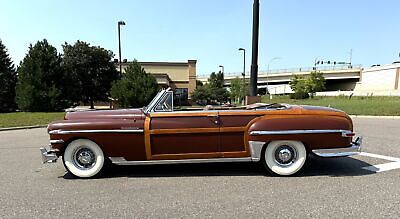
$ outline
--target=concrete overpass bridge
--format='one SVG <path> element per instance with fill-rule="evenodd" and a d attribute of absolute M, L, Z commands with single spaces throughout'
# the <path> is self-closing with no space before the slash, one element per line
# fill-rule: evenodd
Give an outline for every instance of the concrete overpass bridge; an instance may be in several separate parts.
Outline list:
<path fill-rule="evenodd" d="M 355 88 L 356 84 L 361 78 L 361 73 L 362 69 L 360 65 L 356 66 L 341 66 L 335 66 L 317 67 L 316 70 L 322 72 L 326 80 L 326 91 L 347 90 L 352 90 Z M 310 74 L 314 70 L 312 66 L 308 68 L 304 68 L 282 69 L 266 71 L 260 71 L 258 74 L 258 88 L 265 88 L 268 86 L 272 94 L 274 91 L 270 89 L 275 88 L 275 93 L 290 93 L 292 92 L 288 85 L 294 75 L 301 75 L 306 76 Z M 224 84 L 227 88 L 230 86 L 232 79 L 237 77 L 242 78 L 242 73 L 224 73 L 224 80 L 225 78 Z M 207 83 L 208 76 L 198 76 L 197 79 L 203 82 L 203 83 Z M 248 82 L 250 77 L 249 72 L 246 72 L 245 78 Z M 280 87 L 279 91 L 276 90 L 277 87 Z"/>

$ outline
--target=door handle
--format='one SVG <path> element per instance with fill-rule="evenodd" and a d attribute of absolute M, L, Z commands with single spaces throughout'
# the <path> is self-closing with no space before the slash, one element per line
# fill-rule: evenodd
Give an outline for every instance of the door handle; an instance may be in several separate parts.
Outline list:
<path fill-rule="evenodd" d="M 209 117 L 215 118 L 214 119 L 213 123 L 218 125 L 220 122 L 220 118 L 218 114 L 215 114 L 211 115 L 206 115 Z"/>

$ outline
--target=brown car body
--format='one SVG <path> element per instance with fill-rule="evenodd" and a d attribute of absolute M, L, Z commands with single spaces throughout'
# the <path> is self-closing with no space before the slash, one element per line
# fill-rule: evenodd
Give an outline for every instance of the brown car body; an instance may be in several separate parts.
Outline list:
<path fill-rule="evenodd" d="M 116 164 L 132 164 L 149 161 L 168 161 L 213 159 L 234 158 L 247 158 L 258 161 L 262 155 L 262 148 L 251 145 L 255 142 L 260 142 L 264 145 L 276 140 L 295 140 L 303 143 L 309 153 L 314 153 L 321 156 L 343 156 L 352 155 L 360 149 L 339 151 L 335 154 L 335 149 L 352 148 L 353 126 L 351 118 L 344 112 L 326 107 L 283 105 L 271 108 L 264 104 L 264 107 L 256 107 L 248 109 L 239 108 L 235 109 L 197 110 L 159 112 L 146 109 L 135 109 L 71 112 L 67 113 L 64 120 L 51 123 L 47 128 L 50 135 L 51 150 L 57 157 L 62 156 L 69 143 L 77 139 L 88 139 L 100 146 L 106 157 Z"/>

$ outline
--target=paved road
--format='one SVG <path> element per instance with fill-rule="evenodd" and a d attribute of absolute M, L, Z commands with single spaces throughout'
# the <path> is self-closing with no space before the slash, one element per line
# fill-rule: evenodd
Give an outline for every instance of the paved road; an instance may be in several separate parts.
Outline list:
<path fill-rule="evenodd" d="M 379 218 L 400 216 L 400 168 L 376 173 L 362 168 L 367 166 L 389 163 L 390 161 L 369 156 L 358 156 L 350 158 L 328 159 L 311 159 L 303 174 L 296 177 L 277 177 L 265 176 L 263 170 L 256 164 L 217 164 L 127 167 L 113 168 L 105 178 L 84 180 L 71 178 L 64 170 L 62 164 L 42 165 L 37 147 L 48 144 L 48 137 L 44 129 L 9 131 L 0 132 L 0 218 L 21 218 L 86 217 L 99 218 L 120 217 L 139 218 L 216 217 L 220 218 L 243 217 L 293 217 L 297 218 L 304 217 L 322 218 L 331 217 L 339 218 L 346 217 Z M 364 151 L 375 154 L 400 157 L 400 120 L 376 119 L 358 119 L 354 120 L 356 130 L 365 136 Z"/>

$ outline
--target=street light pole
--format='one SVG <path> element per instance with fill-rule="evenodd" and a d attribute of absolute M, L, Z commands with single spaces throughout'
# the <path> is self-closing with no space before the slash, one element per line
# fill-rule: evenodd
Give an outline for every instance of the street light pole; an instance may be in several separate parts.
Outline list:
<path fill-rule="evenodd" d="M 219 65 L 220 68 L 222 68 L 222 73 L 224 76 L 224 66 L 223 65 Z"/>
<path fill-rule="evenodd" d="M 121 52 L 121 42 L 120 31 L 120 27 L 121 25 L 125 25 L 125 22 L 123 21 L 118 21 L 118 33 L 119 49 L 119 65 L 120 73 L 122 73 L 122 67 Z"/>
<path fill-rule="evenodd" d="M 316 70 L 317 61 L 320 57 L 321 56 L 317 56 L 316 58 L 315 56 L 314 63 L 314 70 Z"/>
<path fill-rule="evenodd" d="M 252 41 L 252 61 L 251 66 L 250 87 L 250 95 L 252 96 L 256 96 L 257 94 L 257 90 L 258 70 L 258 56 L 259 36 L 259 11 L 260 5 L 259 0 L 254 0 L 253 7 L 253 20 Z"/>
<path fill-rule="evenodd" d="M 270 92 L 268 86 L 269 80 L 268 76 L 269 77 L 270 66 L 271 62 L 275 61 L 273 60 L 278 60 L 282 58 L 279 57 L 275 57 L 269 60 L 271 61 L 268 62 L 267 69 L 267 73 L 266 80 L 267 78 L 266 82 L 267 90 L 270 97 L 271 100 L 272 98 L 272 96 Z"/>
<path fill-rule="evenodd" d="M 245 74 L 246 68 L 246 50 L 244 48 L 240 48 L 237 50 L 242 51 L 243 51 L 243 74 L 242 72 L 243 80 L 243 104 L 245 103 L 246 93 L 247 95 L 246 88 Z"/>

